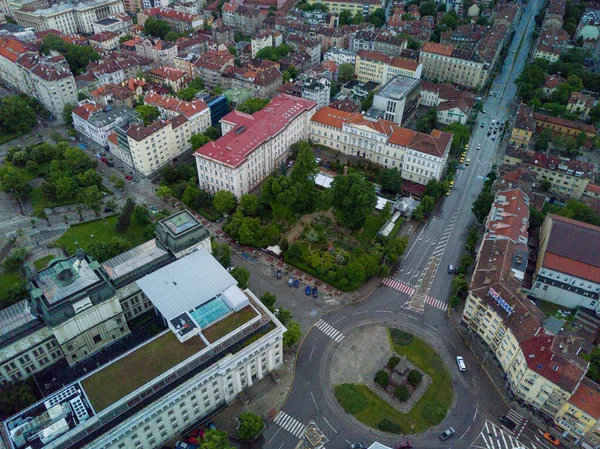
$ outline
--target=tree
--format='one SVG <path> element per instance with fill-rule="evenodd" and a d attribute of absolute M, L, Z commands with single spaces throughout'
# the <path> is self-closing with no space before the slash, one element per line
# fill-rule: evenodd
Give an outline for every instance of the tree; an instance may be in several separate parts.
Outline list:
<path fill-rule="evenodd" d="M 165 21 L 160 19 L 156 19 L 152 17 L 145 20 L 144 27 L 144 34 L 158 38 L 164 39 L 171 30 L 169 24 Z"/>
<path fill-rule="evenodd" d="M 171 197 L 173 194 L 172 190 L 167 186 L 161 185 L 157 188 L 156 193 L 158 197 L 165 199 L 163 198 Z"/>
<path fill-rule="evenodd" d="M 208 137 L 208 138 L 212 140 L 216 140 L 221 137 L 221 131 L 218 127 L 210 126 L 204 131 L 204 135 Z"/>
<path fill-rule="evenodd" d="M 176 97 L 182 100 L 187 101 L 191 101 L 195 99 L 196 95 L 199 91 L 199 90 L 189 86 L 180 90 L 176 93 Z"/>
<path fill-rule="evenodd" d="M 341 83 L 345 83 L 353 79 L 354 73 L 355 68 L 353 64 L 347 63 L 343 63 L 339 66 L 338 71 L 338 79 Z"/>
<path fill-rule="evenodd" d="M 264 427 L 264 423 L 262 417 L 253 414 L 253 413 L 246 412 L 241 414 L 238 420 L 239 424 L 238 431 L 237 433 L 239 438 L 243 440 L 251 440 L 258 436 Z"/>
<path fill-rule="evenodd" d="M 78 174 L 78 181 L 80 185 L 84 187 L 93 186 L 100 186 L 102 183 L 102 175 L 98 173 L 95 169 L 88 169 L 86 172 Z"/>
<path fill-rule="evenodd" d="M 213 207 L 219 212 L 223 214 L 231 212 L 237 205 L 237 201 L 233 193 L 229 191 L 225 190 L 220 190 L 214 195 L 213 202 Z"/>
<path fill-rule="evenodd" d="M 468 284 L 464 277 L 464 274 L 460 273 L 462 274 L 457 275 L 452 281 L 451 288 L 452 294 L 458 294 L 461 292 L 467 292 L 468 290 Z"/>
<path fill-rule="evenodd" d="M 111 174 L 113 175 L 110 175 L 109 180 L 117 190 L 122 190 L 125 186 L 125 181 L 119 176 L 115 174 Z"/>
<path fill-rule="evenodd" d="M 132 216 L 137 224 L 141 226 L 148 224 L 150 221 L 150 217 L 148 209 L 145 205 L 140 205 L 136 204 L 134 208 L 134 210 Z"/>
<path fill-rule="evenodd" d="M 356 12 L 352 19 L 352 24 L 357 25 L 359 25 L 363 23 L 364 21 L 364 17 L 362 13 L 358 12 Z"/>
<path fill-rule="evenodd" d="M 211 139 L 205 135 L 201 133 L 197 133 L 199 134 L 194 134 L 190 137 L 190 141 L 193 150 L 196 150 L 200 148 L 211 141 Z"/>
<path fill-rule="evenodd" d="M 202 91 L 205 87 L 204 79 L 199 76 L 195 78 L 190 82 L 189 87 L 191 87 L 200 91 L 201 89 Z"/>
<path fill-rule="evenodd" d="M 47 55 L 52 50 L 56 51 L 64 56 L 73 74 L 78 75 L 86 69 L 90 62 L 97 61 L 100 59 L 100 55 L 90 46 L 81 46 L 65 42 L 58 36 L 54 34 L 48 34 L 44 39 L 40 48 L 40 52 Z"/>
<path fill-rule="evenodd" d="M 451 147 L 455 156 L 458 156 L 464 148 L 465 145 L 469 142 L 470 138 L 470 131 L 469 127 L 458 122 L 454 122 L 445 128 L 444 131 L 453 134 L 453 139 Z"/>
<path fill-rule="evenodd" d="M 35 382 L 31 376 L 29 379 L 22 381 L 12 381 L 1 386 L 0 387 L 0 419 L 4 420 L 16 413 L 24 409 L 37 401 Z"/>
<path fill-rule="evenodd" d="M 370 15 L 369 20 L 369 22 L 373 24 L 375 27 L 379 28 L 383 26 L 386 22 L 386 17 L 385 12 L 383 8 L 378 8 Z"/>
<path fill-rule="evenodd" d="M 277 47 L 266 47 L 260 50 L 256 54 L 256 59 L 264 59 L 276 62 L 283 58 L 295 50 L 287 44 L 282 44 Z"/>
<path fill-rule="evenodd" d="M 346 176 L 338 176 L 334 178 L 331 189 L 333 197 L 333 203 L 335 208 L 340 212 L 342 225 L 353 230 L 360 229 L 363 225 L 366 218 L 374 208 L 377 202 L 377 199 L 373 185 L 359 173 L 353 172 Z"/>
<path fill-rule="evenodd" d="M 160 117 L 160 112 L 158 108 L 154 106 L 144 105 L 138 105 L 135 109 L 138 114 L 143 121 L 145 126 L 148 126 Z"/>
<path fill-rule="evenodd" d="M 282 73 L 282 77 L 284 82 L 288 82 L 291 80 L 295 80 L 299 74 L 300 73 L 298 69 L 294 66 L 290 66 Z"/>
<path fill-rule="evenodd" d="M 131 217 L 135 207 L 135 203 L 132 198 L 127 198 L 126 203 L 121 213 L 117 218 L 116 227 L 117 232 L 122 233 L 126 232 L 129 226 Z"/>
<path fill-rule="evenodd" d="M 23 248 L 18 248 L 11 251 L 8 256 L 4 259 L 3 266 L 6 271 L 13 273 L 17 272 L 21 267 L 23 263 L 29 255 L 28 249 Z"/>
<path fill-rule="evenodd" d="M 416 387 L 417 386 L 421 383 L 422 379 L 422 374 L 418 370 L 414 370 L 414 369 L 409 372 L 407 380 L 411 385 Z"/>
<path fill-rule="evenodd" d="M 230 273 L 233 278 L 237 281 L 239 288 L 244 289 L 248 288 L 248 284 L 250 276 L 250 272 L 244 267 L 240 267 L 238 266 L 233 269 Z"/>
<path fill-rule="evenodd" d="M 53 183 L 56 189 L 56 197 L 61 200 L 77 197 L 79 187 L 77 183 L 73 177 L 65 176 L 58 179 Z"/>
<path fill-rule="evenodd" d="M 481 225 L 484 222 L 490 211 L 494 200 L 494 194 L 489 191 L 483 190 L 479 195 L 473 203 L 472 207 L 472 211 L 476 218 Z"/>
<path fill-rule="evenodd" d="M 119 43 L 122 43 L 130 40 L 133 39 L 133 35 L 129 34 L 128 34 L 121 36 L 119 39 Z"/>
<path fill-rule="evenodd" d="M 282 308 L 278 310 L 276 310 L 275 315 L 278 320 L 285 326 L 287 326 L 291 321 L 292 316 L 290 311 Z"/>
<path fill-rule="evenodd" d="M 299 323 L 294 321 L 290 321 L 286 324 L 287 330 L 283 336 L 283 345 L 287 348 L 293 347 L 299 340 L 302 335 L 301 329 Z"/>
<path fill-rule="evenodd" d="M 222 266 L 226 268 L 231 265 L 231 256 L 232 254 L 231 247 L 226 243 L 219 244 L 214 238 L 211 242 L 212 252 L 213 250 L 213 255 L 219 262 Z"/>
<path fill-rule="evenodd" d="M 0 189 L 5 193 L 11 193 L 17 198 L 23 198 L 27 196 L 31 189 L 28 183 L 24 172 L 9 166 L 5 167 L 0 167 Z"/>
<path fill-rule="evenodd" d="M 421 200 L 421 204 L 420 202 L 419 206 L 421 209 L 424 216 L 429 216 L 434 211 L 435 207 L 435 203 L 434 199 L 430 196 L 426 195 L 424 195 Z"/>
<path fill-rule="evenodd" d="M 238 207 L 245 216 L 257 216 L 259 209 L 259 203 L 258 199 L 255 195 L 249 194 L 245 194 L 240 198 L 239 202 Z"/>
<path fill-rule="evenodd" d="M 261 302 L 272 312 L 274 312 L 275 308 L 275 304 L 277 299 L 276 295 L 273 294 L 267 291 L 260 298 Z"/>
<path fill-rule="evenodd" d="M 437 127 L 437 108 L 432 108 L 425 114 L 417 120 L 417 130 L 424 133 L 428 134 Z"/>
<path fill-rule="evenodd" d="M 44 207 L 40 206 L 39 206 L 34 209 L 34 210 L 31 215 L 33 217 L 46 220 L 48 225 L 50 225 L 49 217 L 48 216 L 46 212 Z"/>
<path fill-rule="evenodd" d="M 338 24 L 340 27 L 346 25 L 348 25 L 352 24 L 352 15 L 351 11 L 347 9 L 343 9 L 340 13 L 339 15 Z"/>
<path fill-rule="evenodd" d="M 389 383 L 389 376 L 387 372 L 383 370 L 380 370 L 376 372 L 374 379 L 375 383 L 376 383 L 383 388 L 387 387 Z"/>
<path fill-rule="evenodd" d="M 220 431 L 216 429 L 210 429 L 205 432 L 204 437 L 202 444 L 202 449 L 234 449 L 233 445 L 230 445 L 228 436 L 226 432 Z"/>
<path fill-rule="evenodd" d="M 398 386 L 394 392 L 394 396 L 400 401 L 403 402 L 407 401 L 410 397 L 410 393 L 407 387 L 405 386 Z"/>
<path fill-rule="evenodd" d="M 37 122 L 36 112 L 30 105 L 28 101 L 19 95 L 13 95 L 0 99 L 0 130 L 7 134 L 23 134 L 32 130 L 35 126 Z"/>
<path fill-rule="evenodd" d="M 552 139 L 552 132 L 548 129 L 544 129 L 537 137 L 535 143 L 535 150 L 538 152 L 546 152 Z"/>
<path fill-rule="evenodd" d="M 426 188 L 424 192 L 424 196 L 428 196 L 436 200 L 442 197 L 446 192 L 448 190 L 446 186 L 434 179 L 432 179 L 426 184 Z"/>
<path fill-rule="evenodd" d="M 546 178 L 542 178 L 540 182 L 540 189 L 545 192 L 547 192 L 551 189 L 552 185 L 552 183 Z"/>
<path fill-rule="evenodd" d="M 600 105 L 597 105 L 590 110 L 590 120 L 592 123 L 593 124 L 597 124 L 600 119 Z"/>
<path fill-rule="evenodd" d="M 165 35 L 164 40 L 170 42 L 174 42 L 178 39 L 185 36 L 184 34 L 173 31 L 170 31 Z"/>
<path fill-rule="evenodd" d="M 100 190 L 97 185 L 93 185 L 85 188 L 78 196 L 78 201 L 82 203 L 86 206 L 90 208 L 95 212 L 96 216 L 98 216 L 101 209 L 103 196 Z"/>
<path fill-rule="evenodd" d="M 426 16 L 436 16 L 436 12 L 437 8 L 435 3 L 432 1 L 427 1 L 429 2 L 422 3 L 419 8 L 419 12 L 421 16 L 421 17 Z"/>
<path fill-rule="evenodd" d="M 400 171 L 394 168 L 389 168 L 381 171 L 379 175 L 379 182 L 382 186 L 383 190 L 390 193 L 395 194 L 401 191 L 402 185 L 402 177 Z"/>
<path fill-rule="evenodd" d="M 255 97 L 251 97 L 246 100 L 239 105 L 238 104 L 237 110 L 241 112 L 246 112 L 244 113 L 252 114 L 264 108 L 271 101 L 268 99 L 259 98 Z"/>
<path fill-rule="evenodd" d="M 400 361 L 401 360 L 400 357 L 396 356 L 391 356 L 393 357 L 390 357 L 387 363 L 387 367 L 391 370 L 393 370 Z"/>

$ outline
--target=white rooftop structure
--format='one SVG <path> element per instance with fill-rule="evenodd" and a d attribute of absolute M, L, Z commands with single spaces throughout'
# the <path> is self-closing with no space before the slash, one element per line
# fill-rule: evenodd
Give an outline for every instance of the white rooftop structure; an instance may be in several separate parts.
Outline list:
<path fill-rule="evenodd" d="M 316 185 L 327 189 L 330 188 L 333 181 L 333 177 L 330 176 L 321 172 L 320 172 L 316 175 L 315 179 L 315 183 Z"/>

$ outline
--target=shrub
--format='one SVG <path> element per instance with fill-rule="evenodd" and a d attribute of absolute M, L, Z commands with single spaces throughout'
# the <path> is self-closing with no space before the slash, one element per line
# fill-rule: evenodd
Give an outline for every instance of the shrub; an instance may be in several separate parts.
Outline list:
<path fill-rule="evenodd" d="M 411 370 L 408 375 L 408 381 L 411 385 L 416 387 L 417 386 L 421 383 L 422 379 L 422 375 L 419 371 L 415 370 Z"/>
<path fill-rule="evenodd" d="M 378 424 L 378 429 L 384 432 L 396 434 L 401 434 L 402 432 L 402 428 L 397 424 L 389 420 L 385 419 L 382 419 Z"/>
<path fill-rule="evenodd" d="M 401 386 L 395 389 L 394 395 L 397 399 L 403 402 L 407 401 L 410 397 L 410 393 L 407 387 L 405 386 Z"/>
<path fill-rule="evenodd" d="M 428 422 L 432 425 L 436 425 L 440 423 L 446 415 L 447 409 L 440 403 L 436 400 L 431 400 L 423 407 L 422 412 L 422 417 Z"/>
<path fill-rule="evenodd" d="M 392 339 L 395 344 L 402 346 L 407 346 L 413 341 L 414 337 L 413 335 L 407 332 L 397 329 L 390 329 L 390 334 Z"/>
<path fill-rule="evenodd" d="M 450 299 L 449 304 L 451 308 L 453 308 L 457 307 L 460 303 L 461 299 L 457 296 L 452 296 Z"/>
<path fill-rule="evenodd" d="M 399 363 L 400 359 L 400 357 L 396 356 L 392 356 L 388 361 L 387 365 L 390 370 L 393 370 L 395 366 Z"/>
<path fill-rule="evenodd" d="M 389 383 L 389 377 L 388 373 L 382 370 L 379 370 L 376 374 L 374 380 L 377 384 L 383 388 L 385 388 Z"/>
<path fill-rule="evenodd" d="M 6 271 L 11 272 L 18 272 L 21 266 L 30 253 L 24 248 L 19 248 L 12 251 L 11 252 L 8 257 L 5 258 L 3 265 Z"/>

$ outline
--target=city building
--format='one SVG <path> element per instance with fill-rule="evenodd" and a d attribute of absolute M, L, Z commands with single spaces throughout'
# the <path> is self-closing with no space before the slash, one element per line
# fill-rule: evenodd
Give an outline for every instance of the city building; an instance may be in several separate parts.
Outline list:
<path fill-rule="evenodd" d="M 402 76 L 397 76 L 391 80 L 376 93 L 373 100 L 373 107 L 367 112 L 367 116 L 377 119 L 382 118 L 382 119 L 402 125 L 412 117 L 416 111 L 421 97 L 421 83 L 418 79 Z"/>
<path fill-rule="evenodd" d="M 348 41 L 351 34 L 349 26 L 337 27 L 335 28 L 331 26 L 319 26 L 316 31 L 316 38 L 320 40 L 322 53 L 334 48 L 345 49 L 348 45 Z"/>
<path fill-rule="evenodd" d="M 173 9 L 167 8 L 159 8 L 155 7 L 153 8 L 145 9 L 137 14 L 138 24 L 143 26 L 146 20 L 150 17 L 160 20 L 166 21 L 169 25 L 171 30 L 180 33 L 188 33 L 194 30 L 199 30 L 203 28 L 204 21 L 201 15 L 191 14 Z"/>
<path fill-rule="evenodd" d="M 143 88 L 140 86 L 135 86 L 133 90 L 123 84 L 106 84 L 88 93 L 93 101 L 97 104 L 105 106 L 126 106 L 130 108 L 134 108 L 134 103 L 143 96 Z M 121 83 L 126 85 L 126 82 Z"/>
<path fill-rule="evenodd" d="M 118 124 L 132 120 L 134 116 L 134 112 L 130 107 L 124 106 L 103 106 L 92 103 L 86 103 L 74 109 L 72 113 L 73 125 L 76 131 L 103 148 L 108 148 L 108 135 L 112 133 L 112 128 Z"/>
<path fill-rule="evenodd" d="M 360 81 L 372 81 L 380 84 L 384 84 L 398 75 L 420 79 L 422 71 L 422 65 L 415 61 L 397 57 L 392 57 L 382 53 L 365 50 L 361 50 L 356 54 L 355 69 L 355 77 Z"/>
<path fill-rule="evenodd" d="M 103 55 L 101 60 L 89 64 L 87 68 L 87 73 L 75 77 L 78 85 L 82 79 L 85 80 L 85 86 L 79 86 L 81 90 L 88 91 L 107 84 L 119 84 L 138 75 L 139 71 L 146 71 L 152 63 L 151 59 L 124 53 L 108 52 Z"/>
<path fill-rule="evenodd" d="M 182 70 L 171 67 L 162 66 L 151 70 L 147 72 L 148 80 L 162 85 L 169 88 L 174 92 L 178 92 L 185 87 L 191 82 L 191 78 Z"/>
<path fill-rule="evenodd" d="M 453 135 L 437 130 L 427 134 L 406 129 L 386 120 L 373 120 L 365 118 L 362 114 L 343 111 L 330 107 L 324 107 L 315 113 L 310 120 L 310 138 L 311 142 L 329 147 L 349 156 L 358 156 L 388 168 L 394 168 L 400 171 L 404 179 L 423 185 L 432 179 L 441 180 L 448 158 Z"/>
<path fill-rule="evenodd" d="M 222 51 L 210 52 L 200 56 L 194 61 L 195 72 L 193 77 L 199 76 L 204 79 L 205 85 L 209 88 L 220 86 L 222 79 L 222 75 L 227 66 L 234 66 L 234 56 L 226 50 Z"/>
<path fill-rule="evenodd" d="M 599 102 L 597 96 L 591 92 L 572 92 L 568 101 L 567 106 L 567 111 L 572 114 L 579 116 L 579 119 L 585 121 L 589 120 L 590 116 L 590 112 L 593 108 L 597 106 Z"/>
<path fill-rule="evenodd" d="M 317 109 L 328 106 L 330 101 L 331 83 L 328 79 L 323 77 L 319 78 L 307 77 L 302 80 L 302 87 L 301 94 L 302 98 L 313 101 L 317 104 Z"/>
<path fill-rule="evenodd" d="M 162 95 L 152 92 L 147 92 L 143 100 L 145 105 L 154 106 L 158 108 L 163 118 L 167 119 L 175 117 L 180 114 L 184 116 L 188 121 L 191 135 L 202 133 L 213 124 L 211 117 L 211 112 L 208 105 L 202 100 L 198 99 L 189 102 L 166 95 Z"/>
<path fill-rule="evenodd" d="M 275 46 L 273 44 L 273 38 L 272 33 L 268 31 L 264 31 L 251 38 L 251 51 L 252 59 L 256 58 L 257 53 L 264 48 Z"/>
<path fill-rule="evenodd" d="M 286 158 L 291 144 L 308 139 L 310 118 L 316 109 L 316 103 L 310 101 L 284 94 L 279 94 L 266 107 L 251 115 L 237 111 L 232 111 L 221 119 L 222 137 L 201 147 L 195 153 L 200 188 L 212 193 L 222 190 L 229 190 L 238 198 L 252 190 L 280 165 Z"/>
<path fill-rule="evenodd" d="M 241 290 L 235 281 L 204 247 L 209 235 L 189 212 L 184 211 L 158 224 L 182 249 L 193 245 L 192 233 L 201 232 L 204 236 L 198 249 L 178 259 L 159 237 L 101 264 L 91 261 L 85 254 L 63 261 L 55 261 L 44 275 L 60 285 L 68 280 L 69 263 L 78 265 L 71 275 L 86 281 L 75 283 L 80 294 L 93 293 L 78 302 L 74 296 L 65 298 L 53 307 L 72 311 L 70 320 L 83 320 L 103 307 L 109 318 L 101 329 L 119 320 L 125 334 L 129 333 L 118 295 L 143 302 L 163 330 L 154 336 L 141 342 L 134 339 L 121 343 L 116 356 L 107 361 L 100 358 L 87 371 L 75 363 L 71 369 L 58 369 L 48 375 L 58 377 L 43 388 L 51 388 L 43 399 L 2 423 L 2 437 L 8 448 L 19 448 L 30 445 L 36 449 L 69 448 L 153 448 L 176 436 L 182 430 L 223 408 L 242 391 L 281 365 L 283 361 L 282 336 L 286 329 L 260 302 L 250 290 Z M 39 326 L 38 318 L 27 308 L 24 315 L 2 316 L 4 325 L 19 326 L 22 333 Z M 95 350 L 110 343 L 97 338 L 106 336 L 93 328 L 84 335 L 90 337 L 90 349 Z M 122 339 L 111 331 L 106 337 Z M 114 305 L 113 310 L 105 309 L 108 304 Z"/>
<path fill-rule="evenodd" d="M 419 61 L 422 65 L 423 75 L 426 79 L 432 80 L 436 79 L 451 82 L 462 86 L 474 88 L 480 88 L 484 86 L 487 81 L 488 73 L 488 64 L 482 62 L 472 53 L 457 49 L 450 45 L 445 45 L 432 42 L 426 42 L 421 49 Z"/>
<path fill-rule="evenodd" d="M 165 41 L 159 39 L 155 41 L 147 38 L 135 43 L 135 50 L 137 55 L 152 60 L 158 66 L 174 66 L 174 60 L 178 53 L 177 46 L 173 43 Z"/>
<path fill-rule="evenodd" d="M 382 0 L 325 0 L 321 1 L 319 0 L 308 0 L 308 4 L 321 3 L 326 5 L 331 13 L 338 14 L 343 10 L 349 10 L 353 16 L 357 13 L 366 17 L 374 12 L 378 8 L 385 8 L 385 2 Z"/>
<path fill-rule="evenodd" d="M 536 123 L 533 117 L 533 109 L 522 102 L 519 106 L 512 129 L 509 144 L 515 147 L 524 149 L 528 148 L 534 133 Z"/>
<path fill-rule="evenodd" d="M 600 443 L 600 434 L 594 435 L 594 430 L 598 431 L 598 422 L 600 419 L 600 385 L 587 378 L 583 378 L 581 382 L 569 400 L 563 405 L 554 418 L 554 424 L 558 426 L 572 438 L 576 441 L 581 441 L 581 446 L 587 449 L 592 449 Z"/>
<path fill-rule="evenodd" d="M 57 120 L 62 121 L 62 112 L 66 104 L 76 105 L 77 101 L 77 90 L 75 80 L 63 56 L 47 57 L 39 54 L 36 48 L 11 37 L 0 37 L 0 71 L 3 80 L 16 90 L 38 100 Z"/>
<path fill-rule="evenodd" d="M 272 97 L 277 93 L 277 89 L 282 85 L 283 81 L 282 74 L 278 67 L 278 64 L 265 60 L 253 60 L 244 66 L 238 67 L 232 65 L 225 68 L 222 73 L 221 86 L 225 89 L 247 89 L 251 91 L 255 97 L 268 98 Z"/>
<path fill-rule="evenodd" d="M 548 213 L 540 230 L 540 242 L 533 284 L 530 294 L 535 297 L 568 308 L 582 307 L 598 311 L 600 310 L 600 259 L 598 255 L 600 248 L 600 227 Z"/>
<path fill-rule="evenodd" d="M 407 47 L 407 40 L 400 38 L 396 32 L 388 30 L 384 31 L 374 31 L 370 29 L 358 30 L 350 36 L 349 49 L 357 53 L 363 50 L 378 52 L 394 57 L 399 57 Z"/>
<path fill-rule="evenodd" d="M 263 23 L 267 15 L 261 13 L 261 11 L 259 7 L 255 5 L 244 5 L 230 2 L 223 5 L 222 11 L 222 20 L 224 25 L 240 32 L 246 36 L 252 36 L 264 30 Z"/>
<path fill-rule="evenodd" d="M 458 122 L 462 124 L 466 124 L 475 102 L 475 95 L 468 91 L 458 88 L 454 85 L 449 83 L 435 83 L 428 81 L 421 81 L 421 99 L 420 104 L 424 106 L 437 108 L 437 118 L 440 123 L 447 124 Z"/>
<path fill-rule="evenodd" d="M 338 67 L 342 64 L 352 64 L 354 67 L 356 60 L 356 52 L 344 48 L 332 47 L 325 52 L 323 56 L 325 60 L 330 60 L 334 62 Z"/>
<path fill-rule="evenodd" d="M 119 39 L 120 35 L 114 32 L 108 31 L 104 31 L 87 38 L 91 46 L 97 47 L 103 50 L 114 50 L 118 49 L 119 45 Z"/>
<path fill-rule="evenodd" d="M 107 18 L 99 20 L 93 23 L 93 32 L 97 34 L 104 32 L 124 33 L 128 33 L 133 24 L 132 18 L 125 12 Z"/>
<path fill-rule="evenodd" d="M 285 40 L 287 45 L 288 45 L 298 52 L 306 52 L 310 57 L 309 66 L 313 66 L 319 64 L 321 60 L 321 42 L 319 39 L 306 37 L 296 33 L 290 33 Z"/>
<path fill-rule="evenodd" d="M 124 12 L 124 9 L 122 0 L 81 0 L 80 2 L 74 3 L 65 3 L 55 4 L 49 7 L 28 10 L 30 8 L 14 10 L 14 17 L 18 24 L 27 28 L 32 28 L 36 31 L 57 30 L 65 34 L 73 34 L 77 33 L 90 34 L 94 33 L 93 24 L 98 21 L 118 14 Z"/>
<path fill-rule="evenodd" d="M 554 134 L 560 134 L 573 137 L 576 137 L 579 133 L 584 132 L 589 139 L 594 139 L 598 134 L 598 129 L 594 126 L 566 119 L 555 117 L 540 113 L 534 111 L 533 116 L 536 123 L 536 132 L 540 133 L 545 129 L 549 129 Z"/>

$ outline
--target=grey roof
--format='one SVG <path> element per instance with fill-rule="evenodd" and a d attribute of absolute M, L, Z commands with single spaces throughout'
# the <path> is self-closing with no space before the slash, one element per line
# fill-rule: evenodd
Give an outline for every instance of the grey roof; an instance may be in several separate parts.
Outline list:
<path fill-rule="evenodd" d="M 231 286 L 237 284 L 236 280 L 224 269 L 212 255 L 202 248 L 136 281 L 141 289 L 165 318 L 170 320 L 178 316 L 183 312 L 192 310 L 214 298 Z"/>
<path fill-rule="evenodd" d="M 134 114 L 134 110 L 126 106 L 114 106 L 112 107 L 103 109 L 93 112 L 89 120 L 90 123 L 97 127 L 102 127 L 108 124 L 116 123 L 121 118 L 129 119 L 133 118 Z"/>
<path fill-rule="evenodd" d="M 565 322 L 566 321 L 556 318 L 558 317 L 550 316 L 552 317 L 548 318 L 544 324 L 544 328 L 550 332 L 556 335 L 559 333 L 563 326 Z"/>
<path fill-rule="evenodd" d="M 420 84 L 420 80 L 413 78 L 400 75 L 391 80 L 381 88 L 377 95 L 381 97 L 395 99 L 400 99 L 405 97 L 416 89 Z"/>
<path fill-rule="evenodd" d="M 97 282 L 101 281 L 101 279 L 90 265 L 85 259 L 79 261 L 76 256 L 69 258 L 54 264 L 50 267 L 39 272 L 34 281 L 41 290 L 46 298 L 49 304 L 54 304 L 61 300 L 88 288 Z"/>
<path fill-rule="evenodd" d="M 25 326 L 36 324 L 39 320 L 32 313 L 26 300 L 23 300 L 3 309 L 0 310 L 0 340 L 4 339 L 4 336 L 10 338 L 10 335 L 15 331 L 20 329 Z"/>
<path fill-rule="evenodd" d="M 164 224 L 165 227 L 175 236 L 179 235 L 188 230 L 198 226 L 204 226 L 187 210 L 182 210 L 182 211 L 171 216 L 161 220 L 160 224 Z"/>
<path fill-rule="evenodd" d="M 138 269 L 146 266 L 157 260 L 169 255 L 169 252 L 162 247 L 155 239 L 151 240 L 133 248 L 106 261 L 102 265 L 105 270 L 108 274 L 111 280 L 118 279 Z"/>

